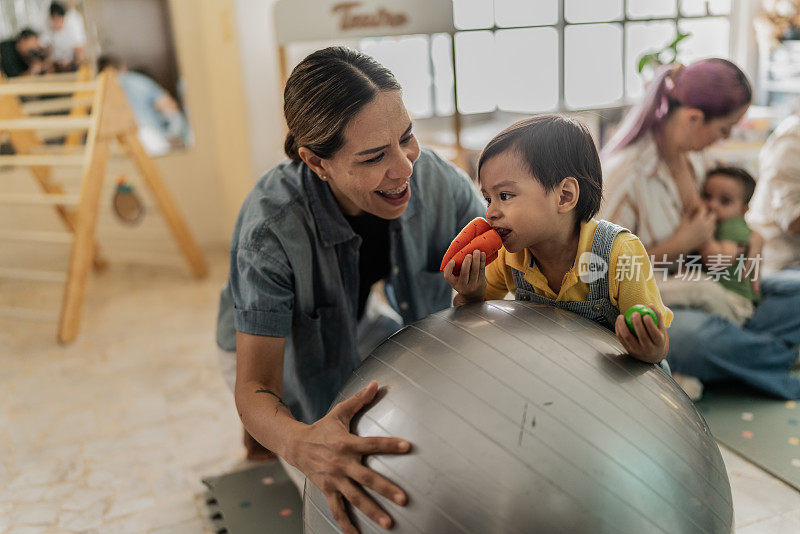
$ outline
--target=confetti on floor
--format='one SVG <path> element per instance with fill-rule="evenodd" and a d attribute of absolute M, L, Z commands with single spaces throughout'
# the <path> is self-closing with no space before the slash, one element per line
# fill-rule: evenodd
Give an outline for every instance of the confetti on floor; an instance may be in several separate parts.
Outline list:
<path fill-rule="evenodd" d="M 800 432 L 798 428 L 797 403 L 793 401 L 785 401 L 767 397 L 741 386 L 727 385 L 707 387 L 705 396 L 697 405 L 707 422 L 715 438 L 744 457 L 800 491 L 800 460 L 798 456 L 800 444 Z"/>

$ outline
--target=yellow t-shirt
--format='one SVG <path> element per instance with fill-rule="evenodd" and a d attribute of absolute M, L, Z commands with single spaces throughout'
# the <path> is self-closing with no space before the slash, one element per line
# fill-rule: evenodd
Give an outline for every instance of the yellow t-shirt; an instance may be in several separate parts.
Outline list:
<path fill-rule="evenodd" d="M 485 275 L 487 283 L 486 300 L 503 299 L 509 292 L 513 294 L 516 290 L 511 268 L 523 272 L 525 280 L 534 288 L 536 294 L 556 301 L 567 302 L 579 302 L 588 300 L 589 285 L 578 277 L 577 268 L 582 254 L 591 251 L 595 231 L 599 220 L 593 219 L 581 224 L 576 258 L 571 269 L 565 273 L 558 295 L 549 286 L 546 278 L 531 259 L 531 252 L 527 249 L 513 254 L 501 249 L 496 260 L 486 267 Z M 660 311 L 666 328 L 671 324 L 673 313 L 663 303 L 653 275 L 652 267 L 646 250 L 638 237 L 631 233 L 625 232 L 617 235 L 612 246 L 608 271 L 609 295 L 611 303 L 623 312 L 635 304 L 643 304 L 656 308 Z"/>

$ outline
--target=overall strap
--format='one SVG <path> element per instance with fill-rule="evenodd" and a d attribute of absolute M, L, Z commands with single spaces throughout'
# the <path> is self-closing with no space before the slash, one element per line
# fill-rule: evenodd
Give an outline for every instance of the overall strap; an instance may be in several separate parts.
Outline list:
<path fill-rule="evenodd" d="M 609 277 L 614 275 L 610 271 L 611 267 L 610 260 L 611 252 L 614 241 L 618 234 L 622 232 L 628 232 L 630 231 L 620 226 L 605 220 L 600 220 L 596 228 L 593 240 L 591 253 L 603 260 L 609 271 L 603 276 L 601 276 L 596 280 L 589 283 L 588 300 L 609 299 Z"/>

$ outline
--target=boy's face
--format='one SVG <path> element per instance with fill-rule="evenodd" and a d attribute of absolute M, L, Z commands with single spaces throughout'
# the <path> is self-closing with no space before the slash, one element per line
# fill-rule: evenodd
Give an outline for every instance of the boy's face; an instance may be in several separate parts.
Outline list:
<path fill-rule="evenodd" d="M 709 209 L 716 215 L 717 221 L 723 221 L 732 217 L 740 217 L 744 215 L 747 210 L 747 206 L 744 201 L 745 191 L 744 185 L 732 177 L 720 174 L 713 174 L 708 177 L 705 183 L 702 196 Z"/>
<path fill-rule="evenodd" d="M 554 190 L 548 192 L 531 174 L 520 155 L 514 150 L 508 150 L 492 157 L 483 164 L 480 175 L 481 191 L 488 204 L 486 218 L 493 228 L 498 231 L 508 252 L 513 253 L 532 247 L 551 238 L 559 216 L 558 207 L 558 193 Z"/>

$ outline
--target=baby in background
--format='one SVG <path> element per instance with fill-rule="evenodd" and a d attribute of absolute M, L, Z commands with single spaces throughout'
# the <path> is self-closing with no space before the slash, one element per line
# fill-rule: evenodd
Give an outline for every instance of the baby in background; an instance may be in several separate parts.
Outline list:
<path fill-rule="evenodd" d="M 752 307 L 760 298 L 760 290 L 758 272 L 758 263 L 763 241 L 758 233 L 753 232 L 747 224 L 744 217 L 756 185 L 754 178 L 746 170 L 736 167 L 718 166 L 707 173 L 702 193 L 703 199 L 709 209 L 716 217 L 717 225 L 714 237 L 701 250 L 704 265 L 713 272 L 721 285 L 745 299 L 749 305 L 752 314 Z"/>

